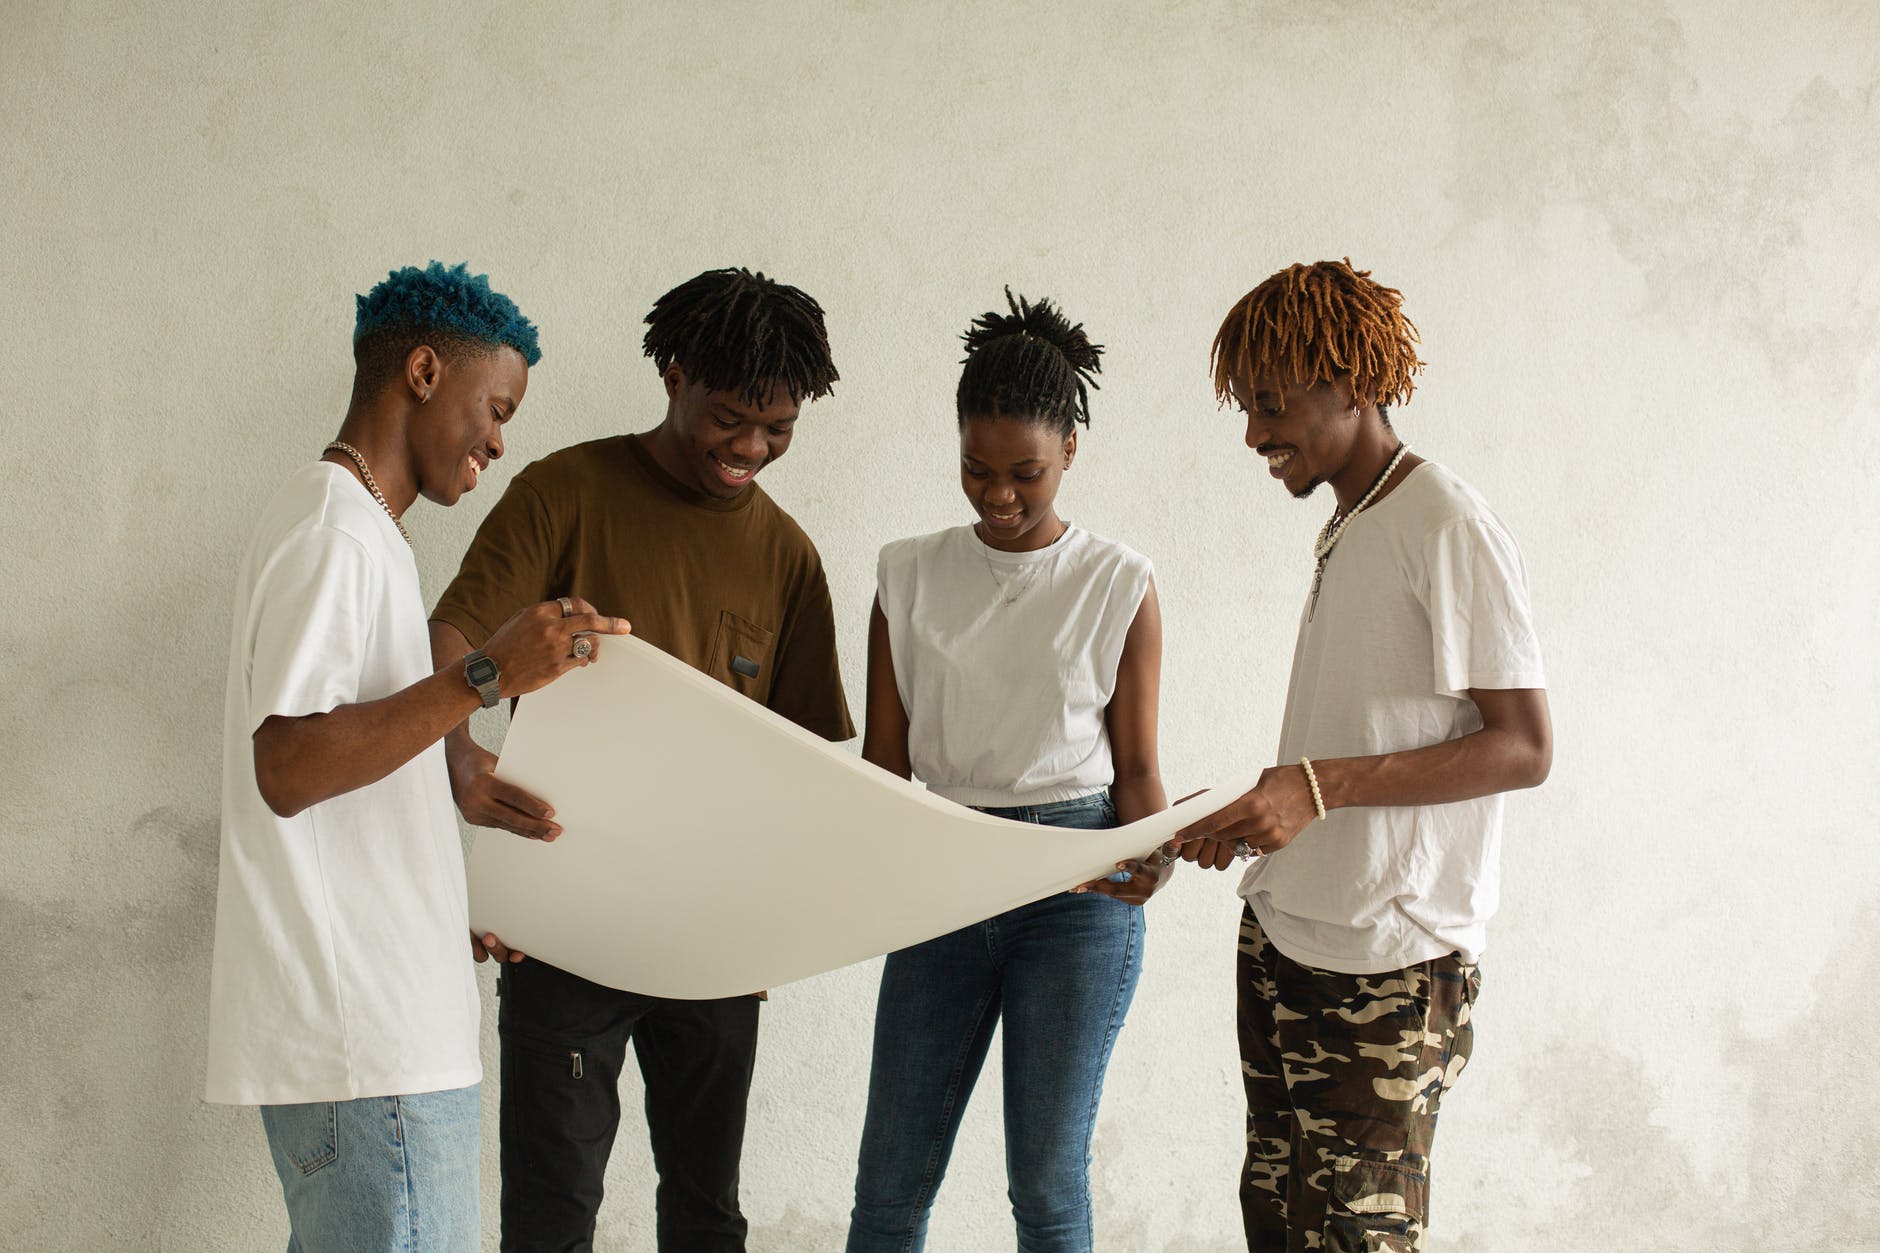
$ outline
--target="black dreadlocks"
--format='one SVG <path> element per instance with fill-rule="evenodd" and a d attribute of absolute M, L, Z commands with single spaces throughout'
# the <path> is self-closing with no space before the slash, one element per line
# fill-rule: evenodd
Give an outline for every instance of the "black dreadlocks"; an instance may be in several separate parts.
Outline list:
<path fill-rule="evenodd" d="M 828 395 L 839 376 L 831 359 L 821 306 L 806 293 L 740 267 L 707 271 L 660 296 L 647 316 L 643 349 L 662 373 L 676 361 L 690 379 L 711 390 L 735 392 L 744 403 L 765 406 L 779 387 L 796 403 Z"/>
<path fill-rule="evenodd" d="M 1009 417 L 1051 427 L 1060 437 L 1068 437 L 1078 423 L 1089 425 L 1087 389 L 1096 389 L 1102 347 L 1091 343 L 1080 323 L 1073 326 L 1048 298 L 1032 304 L 1005 289 L 1010 314 L 989 311 L 975 320 L 963 336 L 967 351 L 957 393 L 958 420 L 979 416 Z"/>

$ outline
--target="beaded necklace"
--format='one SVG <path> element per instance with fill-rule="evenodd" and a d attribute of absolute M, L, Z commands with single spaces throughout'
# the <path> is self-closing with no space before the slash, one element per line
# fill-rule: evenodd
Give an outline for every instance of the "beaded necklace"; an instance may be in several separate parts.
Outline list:
<path fill-rule="evenodd" d="M 1409 450 L 1407 444 L 1400 442 L 1395 453 L 1387 465 L 1365 494 L 1349 512 L 1337 509 L 1321 530 L 1315 543 L 1314 552 L 1316 563 L 1314 580 L 1308 608 L 1308 622 L 1313 617 L 1329 557 L 1350 522 L 1370 504 L 1397 468 Z"/>

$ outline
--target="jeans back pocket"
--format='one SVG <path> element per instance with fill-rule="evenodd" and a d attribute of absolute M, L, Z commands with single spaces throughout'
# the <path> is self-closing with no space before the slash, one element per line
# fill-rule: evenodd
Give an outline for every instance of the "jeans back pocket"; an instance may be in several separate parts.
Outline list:
<path fill-rule="evenodd" d="M 277 1158 L 304 1176 L 311 1175 L 338 1159 L 336 1103 L 330 1102 L 311 1103 L 261 1106 L 261 1115 L 271 1150 Z"/>

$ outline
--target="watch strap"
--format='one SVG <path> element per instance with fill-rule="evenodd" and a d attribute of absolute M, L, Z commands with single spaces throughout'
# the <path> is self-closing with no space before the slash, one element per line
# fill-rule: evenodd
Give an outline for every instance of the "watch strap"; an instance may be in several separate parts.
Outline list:
<path fill-rule="evenodd" d="M 500 702 L 499 686 L 500 672 L 497 664 L 478 648 L 465 656 L 464 663 L 465 682 L 478 693 L 483 708 L 492 708 Z"/>

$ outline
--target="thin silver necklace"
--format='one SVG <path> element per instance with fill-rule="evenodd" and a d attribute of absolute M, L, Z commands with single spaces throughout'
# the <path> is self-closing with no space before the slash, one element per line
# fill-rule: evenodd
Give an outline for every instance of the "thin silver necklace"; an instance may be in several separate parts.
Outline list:
<path fill-rule="evenodd" d="M 1032 563 L 1021 576 L 1009 580 L 1001 579 L 987 552 L 991 546 L 979 539 L 981 556 L 998 591 L 1000 604 L 1006 606 L 1014 605 L 1035 583 L 1039 573 L 1048 562 L 1042 558 Z M 1061 529 L 1051 543 L 1036 551 L 1042 552 L 1054 546 L 1068 532 L 1068 523 L 1061 522 Z M 1013 581 L 1019 585 L 1016 591 L 1009 590 Z"/>
<path fill-rule="evenodd" d="M 392 509 L 377 485 L 364 457 L 356 448 L 346 442 L 334 440 L 323 449 L 323 453 L 337 451 L 349 456 L 359 471 L 364 486 L 391 519 L 409 547 L 412 543 L 411 537 L 396 513 Z"/>
<path fill-rule="evenodd" d="M 1321 529 L 1314 546 L 1315 574 L 1308 609 L 1308 622 L 1315 613 L 1325 571 L 1329 558 L 1350 522 L 1370 504 L 1397 468 L 1409 450 L 1407 443 L 1400 442 L 1391 460 L 1356 505 L 1348 513 L 1338 508 Z"/>

